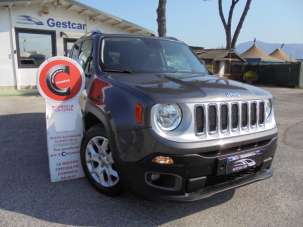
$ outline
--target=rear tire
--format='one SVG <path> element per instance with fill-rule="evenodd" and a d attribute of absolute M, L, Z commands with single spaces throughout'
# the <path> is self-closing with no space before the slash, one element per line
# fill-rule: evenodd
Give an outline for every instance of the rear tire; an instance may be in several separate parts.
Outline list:
<path fill-rule="evenodd" d="M 91 128 L 86 132 L 83 140 L 81 145 L 81 149 L 80 153 L 81 157 L 81 161 L 84 172 L 90 183 L 99 191 L 107 195 L 111 196 L 115 196 L 121 193 L 122 189 L 121 179 L 121 175 L 114 160 L 113 153 L 114 152 L 110 147 L 109 139 L 104 129 L 100 125 L 96 125 Z"/>

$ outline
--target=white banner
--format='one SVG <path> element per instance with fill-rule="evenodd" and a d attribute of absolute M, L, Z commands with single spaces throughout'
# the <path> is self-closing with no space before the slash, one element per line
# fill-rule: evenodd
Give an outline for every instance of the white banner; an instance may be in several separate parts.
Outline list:
<path fill-rule="evenodd" d="M 52 182 L 55 182 L 83 177 L 84 175 L 81 165 L 80 156 L 80 148 L 83 135 L 83 123 L 79 97 L 84 85 L 84 75 L 81 66 L 73 60 L 65 57 L 54 57 L 49 59 L 40 66 L 38 73 L 38 88 L 41 95 L 45 98 L 46 108 L 46 116 L 47 144 L 49 161 L 50 177 Z"/>

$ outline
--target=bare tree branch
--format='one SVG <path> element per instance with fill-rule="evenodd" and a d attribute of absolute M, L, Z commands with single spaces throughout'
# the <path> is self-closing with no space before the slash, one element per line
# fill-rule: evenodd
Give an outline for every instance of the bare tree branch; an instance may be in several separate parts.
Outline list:
<path fill-rule="evenodd" d="M 219 14 L 224 27 L 225 29 L 227 26 L 224 15 L 222 5 L 222 0 L 218 0 L 219 10 Z"/>
<path fill-rule="evenodd" d="M 232 22 L 232 18 L 234 9 L 236 5 L 239 1 L 240 0 L 233 0 L 229 11 L 228 22 L 227 24 L 231 26 Z"/>
<path fill-rule="evenodd" d="M 221 20 L 225 31 L 226 37 L 226 49 L 236 48 L 235 47 L 236 43 L 241 30 L 245 19 L 250 7 L 252 0 L 246 0 L 246 4 L 239 21 L 234 34 L 232 38 L 232 23 L 233 15 L 235 7 L 239 1 L 240 0 L 231 0 L 231 4 L 229 10 L 227 21 L 227 23 L 224 15 L 222 3 L 222 0 L 218 0 L 218 4 L 219 14 Z"/>
<path fill-rule="evenodd" d="M 241 16 L 238 24 L 235 31 L 231 44 L 231 48 L 235 48 L 236 43 L 238 38 L 243 25 L 245 19 L 250 7 L 252 0 L 247 0 L 245 6 L 245 7 Z"/>
<path fill-rule="evenodd" d="M 232 0 L 232 1 L 229 12 L 227 25 L 225 29 L 226 35 L 226 48 L 229 49 L 231 48 L 231 41 L 232 37 L 231 37 L 232 35 L 231 34 L 232 20 L 234 9 L 236 5 L 239 1 L 240 0 Z"/>

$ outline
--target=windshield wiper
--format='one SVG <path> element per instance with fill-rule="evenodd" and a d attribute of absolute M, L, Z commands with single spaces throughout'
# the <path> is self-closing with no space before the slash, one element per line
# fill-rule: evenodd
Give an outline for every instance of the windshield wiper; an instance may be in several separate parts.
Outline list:
<path fill-rule="evenodd" d="M 104 72 L 108 72 L 121 73 L 125 73 L 130 74 L 133 72 L 129 70 L 119 69 L 104 69 Z"/>

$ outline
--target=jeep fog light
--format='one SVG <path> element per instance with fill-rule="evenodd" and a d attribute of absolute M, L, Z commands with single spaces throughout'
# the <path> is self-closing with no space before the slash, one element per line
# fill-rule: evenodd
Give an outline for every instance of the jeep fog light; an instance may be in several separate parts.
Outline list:
<path fill-rule="evenodd" d="M 152 161 L 154 163 L 162 165 L 173 165 L 174 163 L 173 159 L 171 157 L 163 156 L 157 156 L 153 158 Z"/>

